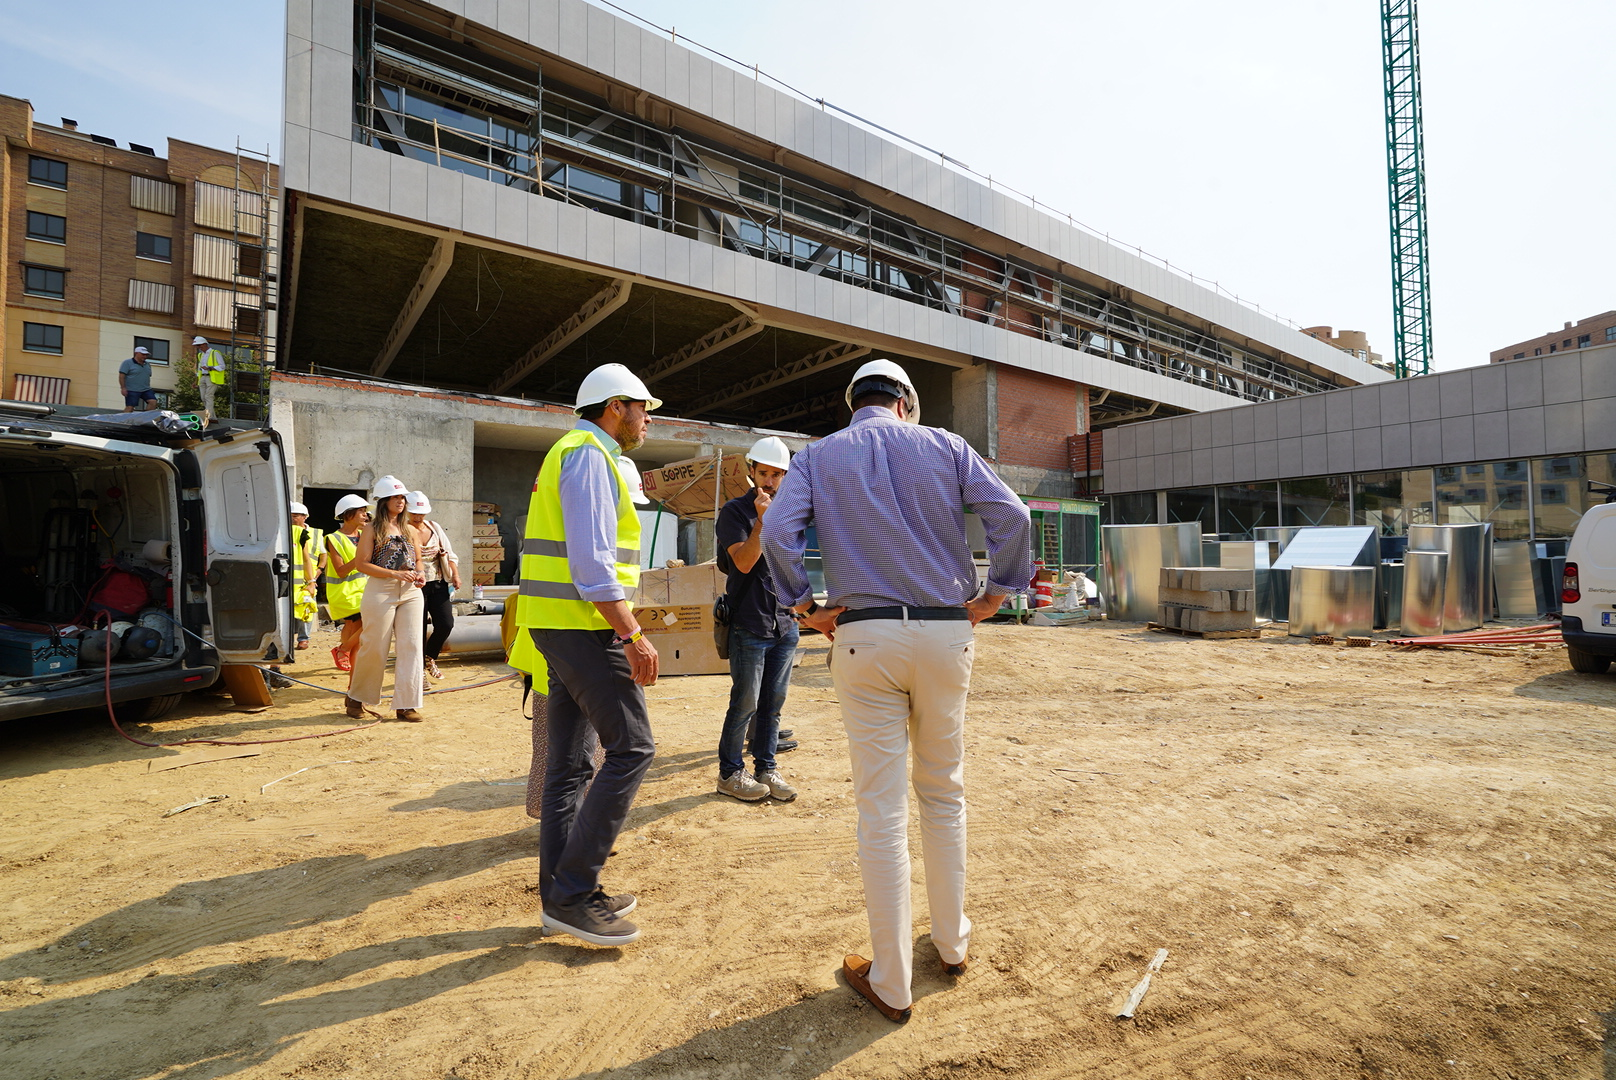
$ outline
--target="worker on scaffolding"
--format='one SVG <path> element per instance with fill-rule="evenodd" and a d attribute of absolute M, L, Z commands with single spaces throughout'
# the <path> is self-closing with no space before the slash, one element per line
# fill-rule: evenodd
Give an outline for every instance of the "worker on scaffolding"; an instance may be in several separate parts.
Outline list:
<path fill-rule="evenodd" d="M 215 398 L 218 387 L 226 382 L 225 362 L 219 350 L 213 348 L 205 337 L 197 335 L 191 343 L 196 350 L 196 369 L 198 389 L 202 404 L 204 429 L 216 421 Z"/>

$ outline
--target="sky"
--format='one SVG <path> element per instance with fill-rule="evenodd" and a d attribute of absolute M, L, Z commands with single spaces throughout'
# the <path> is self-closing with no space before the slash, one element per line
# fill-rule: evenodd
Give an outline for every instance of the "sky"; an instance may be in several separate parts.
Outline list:
<path fill-rule="evenodd" d="M 1131 247 L 1137 247 L 1297 323 L 1366 331 L 1376 352 L 1393 353 L 1384 124 L 1378 6 L 1369 0 L 1144 0 L 1098 3 L 1087 0 L 815 0 L 626 0 L 621 7 L 946 154 Z M 1422 0 L 1419 9 L 1436 370 L 1483 364 L 1491 351 L 1616 307 L 1616 68 L 1605 56 L 1616 37 L 1616 5 L 1606 0 Z M 42 122 L 70 116 L 86 131 L 162 149 L 167 136 L 218 147 L 279 145 L 283 7 L 266 1 L 76 0 L 0 11 L 0 93 L 29 98 Z"/>

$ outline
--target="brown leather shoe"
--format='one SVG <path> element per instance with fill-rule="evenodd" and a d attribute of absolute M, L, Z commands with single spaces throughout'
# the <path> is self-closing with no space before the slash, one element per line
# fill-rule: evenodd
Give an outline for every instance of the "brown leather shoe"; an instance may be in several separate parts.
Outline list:
<path fill-rule="evenodd" d="M 911 1018 L 911 1008 L 896 1009 L 881 1001 L 870 985 L 868 977 L 872 962 L 856 954 L 847 954 L 844 958 L 842 972 L 849 985 L 869 1001 L 879 1011 L 890 1020 L 897 1023 L 905 1023 Z"/>
<path fill-rule="evenodd" d="M 350 697 L 345 697 L 345 707 L 346 715 L 352 719 L 363 719 L 365 715 L 365 711 L 363 703 Z"/>
<path fill-rule="evenodd" d="M 413 709 L 404 709 L 402 710 L 396 710 L 396 718 L 401 721 L 416 722 L 420 722 L 425 719 L 419 712 Z"/>
<path fill-rule="evenodd" d="M 958 964 L 951 964 L 945 961 L 941 962 L 942 971 L 945 975 L 955 977 L 963 976 L 966 972 L 969 966 L 969 961 L 968 956 L 963 958 Z"/>

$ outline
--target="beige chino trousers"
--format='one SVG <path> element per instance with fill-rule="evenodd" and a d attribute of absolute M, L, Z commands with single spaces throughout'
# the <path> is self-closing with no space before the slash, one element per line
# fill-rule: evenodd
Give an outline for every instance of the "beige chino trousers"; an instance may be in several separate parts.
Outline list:
<path fill-rule="evenodd" d="M 383 677 L 390 646 L 396 642 L 396 659 L 392 706 L 394 710 L 419 709 L 423 703 L 424 677 L 424 600 L 419 586 L 394 579 L 367 577 L 361 601 L 362 634 L 350 679 L 349 696 L 368 705 L 380 705 Z"/>
<path fill-rule="evenodd" d="M 966 852 L 966 812 L 963 777 L 963 724 L 974 653 L 971 624 L 967 621 L 865 620 L 837 628 L 831 670 L 848 738 L 858 816 L 858 846 L 872 945 L 870 984 L 884 1003 L 898 1009 L 910 1007 L 913 958 L 907 775 L 912 756 L 932 939 L 944 963 L 960 963 L 966 955 L 972 925 L 964 912 Z"/>

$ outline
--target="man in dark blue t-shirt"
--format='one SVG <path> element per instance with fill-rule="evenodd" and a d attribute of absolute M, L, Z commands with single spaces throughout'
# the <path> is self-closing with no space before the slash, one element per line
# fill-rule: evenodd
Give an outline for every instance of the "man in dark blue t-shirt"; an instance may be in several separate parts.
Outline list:
<path fill-rule="evenodd" d="M 799 632 L 791 613 L 777 601 L 770 571 L 762 555 L 760 537 L 763 518 L 789 467 L 791 453 L 781 438 L 767 437 L 756 442 L 747 454 L 748 472 L 754 490 L 723 505 L 715 525 L 719 565 L 727 574 L 726 594 L 730 611 L 729 659 L 732 678 L 731 697 L 719 744 L 719 792 L 748 802 L 771 797 L 784 802 L 796 798 L 796 792 L 777 772 L 775 756 L 780 749 L 779 722 L 793 667 Z M 744 770 L 744 742 L 750 725 L 755 775 Z"/>

